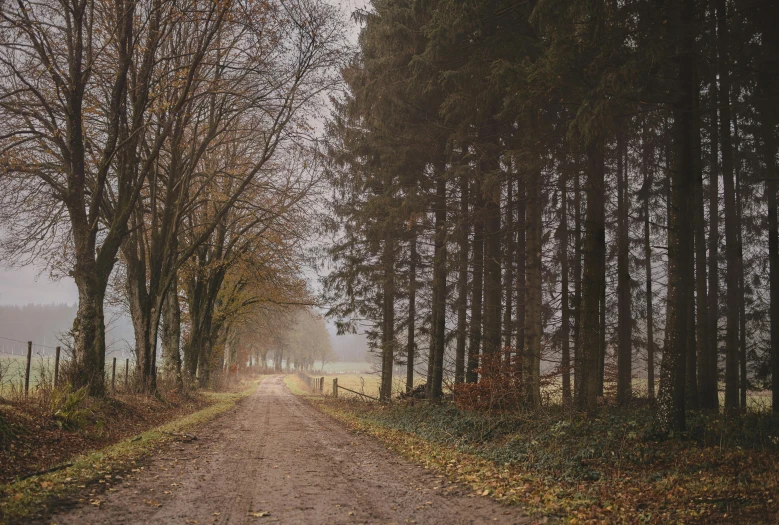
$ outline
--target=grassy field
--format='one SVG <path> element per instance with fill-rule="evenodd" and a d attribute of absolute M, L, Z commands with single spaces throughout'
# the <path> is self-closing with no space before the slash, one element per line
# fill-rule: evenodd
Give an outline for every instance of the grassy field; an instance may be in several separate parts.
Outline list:
<path fill-rule="evenodd" d="M 23 391 L 26 368 L 26 356 L 1 356 L 0 361 L 0 396 L 10 397 Z M 55 361 L 53 357 L 43 357 L 34 355 L 31 359 L 30 374 L 30 391 L 34 394 L 36 388 L 44 382 L 51 381 L 54 375 Z M 116 382 L 118 390 L 122 387 L 124 378 L 126 362 L 117 358 Z M 106 377 L 109 382 L 112 372 L 112 358 L 107 358 L 107 365 L 105 371 Z M 135 364 L 133 360 L 129 364 L 131 375 Z"/>
<path fill-rule="evenodd" d="M 321 372 L 325 374 L 338 374 L 349 373 L 366 374 L 373 371 L 373 365 L 367 362 L 351 361 L 346 361 L 342 362 L 339 361 L 335 362 L 327 362 L 322 370 L 322 366 L 320 362 L 316 362 L 314 365 L 314 371 L 312 371 L 310 375 L 315 375 Z"/>
<path fill-rule="evenodd" d="M 324 377 L 324 387 L 323 391 L 325 395 L 332 395 L 332 380 L 337 377 L 339 386 L 374 397 L 378 397 L 380 388 L 381 379 L 379 374 L 371 372 L 366 373 L 336 373 L 326 374 L 322 376 L 316 373 L 308 373 L 309 377 Z M 393 381 L 392 394 L 395 399 L 401 392 L 405 392 L 405 378 L 399 378 L 395 377 Z M 338 395 L 344 398 L 363 398 L 360 395 L 341 389 Z M 424 384 L 424 378 L 418 377 L 415 381 L 415 385 Z"/>

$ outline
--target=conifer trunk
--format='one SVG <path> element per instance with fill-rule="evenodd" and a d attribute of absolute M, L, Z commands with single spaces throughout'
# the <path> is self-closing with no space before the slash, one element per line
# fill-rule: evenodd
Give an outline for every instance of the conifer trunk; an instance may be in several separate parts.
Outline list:
<path fill-rule="evenodd" d="M 600 307 L 602 290 L 605 285 L 605 219 L 604 152 L 603 136 L 593 138 L 587 145 L 587 168 L 585 237 L 583 248 L 583 270 L 581 300 L 579 316 L 578 352 L 575 369 L 575 404 L 580 411 L 593 412 L 597 409 L 600 370 Z"/>
<path fill-rule="evenodd" d="M 574 246 L 573 269 L 574 292 L 573 303 L 573 314 L 574 318 L 573 335 L 573 354 L 572 358 L 574 375 L 580 355 L 579 341 L 580 327 L 581 297 L 582 275 L 582 240 L 581 236 L 582 228 L 581 201 L 581 188 L 580 186 L 581 176 L 578 164 L 574 178 L 574 221 L 573 242 Z"/>
<path fill-rule="evenodd" d="M 527 270 L 526 297 L 527 316 L 526 321 L 526 347 L 523 363 L 523 376 L 526 400 L 529 406 L 538 406 L 540 402 L 540 370 L 542 327 L 542 252 L 542 234 L 541 169 L 540 165 L 529 167 L 527 186 L 527 223 L 526 266 Z M 531 115 L 531 128 L 535 129 L 536 115 Z"/>
<path fill-rule="evenodd" d="M 760 117 L 761 155 L 765 164 L 765 190 L 768 212 L 768 241 L 770 344 L 771 373 L 772 381 L 772 409 L 775 414 L 779 414 L 779 222 L 777 214 L 777 185 L 779 181 L 779 167 L 776 160 L 777 152 L 777 105 L 774 97 L 779 85 L 774 75 L 779 68 L 779 34 L 776 30 L 775 22 L 779 13 L 779 7 L 776 2 L 767 2 L 760 12 L 760 24 L 763 42 L 763 60 L 760 66 L 759 81 L 761 102 L 758 106 Z"/>
<path fill-rule="evenodd" d="M 390 401 L 392 393 L 392 379 L 394 359 L 394 297 L 395 293 L 394 270 L 394 241 L 389 238 L 384 241 L 383 267 L 383 287 L 382 291 L 383 299 L 382 358 L 380 397 L 381 401 Z"/>
<path fill-rule="evenodd" d="M 517 303 L 516 308 L 516 362 L 517 370 L 522 374 L 526 346 L 525 335 L 526 313 L 526 235 L 527 231 L 526 212 L 527 208 L 526 183 L 526 173 L 521 173 L 517 182 L 517 216 L 516 220 L 517 234 L 517 241 L 515 253 L 517 261 L 516 286 Z"/>
<path fill-rule="evenodd" d="M 434 323 L 432 327 L 434 345 L 433 352 L 433 366 L 430 391 L 430 399 L 435 400 L 440 400 L 442 396 L 443 368 L 445 345 L 446 298 L 447 259 L 446 240 L 447 231 L 446 216 L 447 209 L 446 198 L 446 188 L 445 167 L 442 162 L 436 168 L 435 224 L 433 298 L 437 302 L 436 313 L 433 319 Z"/>
<path fill-rule="evenodd" d="M 718 110 L 719 102 L 717 42 L 716 31 L 717 25 L 716 10 L 711 6 L 710 48 L 711 52 L 710 103 L 709 130 L 710 140 L 709 193 L 708 286 L 708 298 L 706 327 L 708 331 L 708 343 L 707 356 L 708 368 L 706 372 L 707 383 L 704 391 L 701 392 L 701 408 L 713 411 L 719 410 L 718 380 L 719 314 L 719 133 Z"/>
<path fill-rule="evenodd" d="M 501 341 L 501 249 L 501 224 L 500 203 L 501 199 L 500 184 L 495 181 L 498 176 L 499 168 L 496 155 L 497 147 L 487 147 L 480 163 L 481 176 L 487 185 L 481 189 L 484 195 L 484 310 L 483 318 L 484 328 L 483 350 L 485 354 L 494 354 L 499 352 Z M 491 135 L 488 140 L 494 140 Z M 488 128 L 492 132 L 492 125 Z"/>
<path fill-rule="evenodd" d="M 409 291 L 407 341 L 407 356 L 406 393 L 413 391 L 415 352 L 415 337 L 416 325 L 415 321 L 416 315 L 416 276 L 417 254 L 417 235 L 415 227 L 410 242 L 409 286 Z"/>
<path fill-rule="evenodd" d="M 468 282 L 468 259 L 470 224 L 468 216 L 468 177 L 464 174 L 460 181 L 460 214 L 461 218 L 460 225 L 459 249 L 458 299 L 457 312 L 458 318 L 455 363 L 455 383 L 462 383 L 465 379 L 466 345 L 467 333 L 467 304 Z"/>
<path fill-rule="evenodd" d="M 717 46 L 719 58 L 720 100 L 720 136 L 722 151 L 722 169 L 725 205 L 725 245 L 727 270 L 726 309 L 726 329 L 725 404 L 726 411 L 739 410 L 739 378 L 738 325 L 739 321 L 738 228 L 733 163 L 733 151 L 731 131 L 729 51 L 728 46 L 728 17 L 725 0 L 717 0 L 716 6 L 717 14 Z"/>
<path fill-rule="evenodd" d="M 568 244 L 568 194 L 567 181 L 568 167 L 567 165 L 560 171 L 559 188 L 561 199 L 560 207 L 561 209 L 559 231 L 559 256 L 561 267 L 561 351 L 562 387 L 563 404 L 568 407 L 571 403 L 571 367 L 570 344 L 570 319 L 569 296 L 569 267 Z"/>
<path fill-rule="evenodd" d="M 618 199 L 617 207 L 618 223 L 617 243 L 618 257 L 618 306 L 618 341 L 617 366 L 618 370 L 617 393 L 618 404 L 625 405 L 632 395 L 632 349 L 631 342 L 632 334 L 631 289 L 629 261 L 629 199 L 627 173 L 625 158 L 626 149 L 621 131 L 617 136 L 617 155 Z"/>
<path fill-rule="evenodd" d="M 694 87 L 693 32 L 694 0 L 685 0 L 671 7 L 674 23 L 672 36 L 676 43 L 676 66 L 677 88 L 672 106 L 673 110 L 672 163 L 670 167 L 671 200 L 669 206 L 668 253 L 668 305 L 666 327 L 666 343 L 661 364 L 661 383 L 658 397 L 660 425 L 664 428 L 680 431 L 685 428 L 686 376 L 687 353 L 694 350 L 688 347 L 688 318 L 693 309 L 693 299 L 690 294 L 694 275 L 693 268 L 693 252 L 690 248 L 693 225 L 694 143 L 693 108 Z"/>
<path fill-rule="evenodd" d="M 645 270 L 646 316 L 647 346 L 647 380 L 648 395 L 651 401 L 655 398 L 655 353 L 654 330 L 653 291 L 651 234 L 650 223 L 650 200 L 652 193 L 652 179 L 649 168 L 649 161 L 652 151 L 651 146 L 648 142 L 647 122 L 644 120 L 642 135 L 642 165 L 644 193 L 643 209 L 644 219 L 644 255 L 646 263 Z"/>
<path fill-rule="evenodd" d="M 479 366 L 479 358 L 481 346 L 482 314 L 482 295 L 484 244 L 482 210 L 483 202 L 478 184 L 474 192 L 474 210 L 472 267 L 473 267 L 471 310 L 471 320 L 469 337 L 468 364 L 466 371 L 466 383 L 477 383 L 478 377 L 476 370 Z"/>
<path fill-rule="evenodd" d="M 696 86 L 695 138 L 696 142 L 696 166 L 694 184 L 694 230 L 695 260 L 696 316 L 697 383 L 697 404 L 699 408 L 710 408 L 712 403 L 710 397 L 713 393 L 716 397 L 716 376 L 712 377 L 711 373 L 712 369 L 710 361 L 712 357 L 710 350 L 708 319 L 707 263 L 706 254 L 705 217 L 703 189 L 703 164 L 700 132 L 701 128 L 700 97 L 699 92 Z"/>
<path fill-rule="evenodd" d="M 514 215 L 513 211 L 514 207 L 513 196 L 513 181 L 510 176 L 507 181 L 505 223 L 503 241 L 505 253 L 504 258 L 504 275 L 503 288 L 505 292 L 502 329 L 503 339 L 503 346 L 506 350 L 505 359 L 510 362 L 511 354 L 509 350 L 512 346 L 513 339 L 512 314 L 514 282 Z"/>

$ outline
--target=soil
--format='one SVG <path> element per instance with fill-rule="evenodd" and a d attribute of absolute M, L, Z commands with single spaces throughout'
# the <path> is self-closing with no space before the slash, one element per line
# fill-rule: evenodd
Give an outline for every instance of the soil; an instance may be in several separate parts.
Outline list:
<path fill-rule="evenodd" d="M 163 401 L 150 396 L 125 395 L 86 405 L 91 411 L 83 428 L 69 430 L 61 428 L 48 410 L 31 403 L 27 404 L 0 400 L 0 418 L 5 421 L 7 432 L 0 433 L 0 482 L 7 483 L 62 464 L 72 457 L 98 450 L 131 436 L 207 406 L 209 401 L 198 395 L 186 397 L 171 394 Z"/>
<path fill-rule="evenodd" d="M 424 524 L 509 523 L 527 524 L 532 522 L 518 508 L 502 506 L 432 472 L 398 457 L 373 438 L 352 433 L 288 391 L 281 376 L 266 378 L 255 393 L 238 404 L 233 410 L 202 426 L 189 438 L 166 446 L 141 468 L 119 480 L 113 478 L 100 485 L 102 492 L 94 493 L 69 508 L 62 507 L 41 523 L 72 524 L 174 523 L 178 524 L 295 523 L 416 523 Z"/>

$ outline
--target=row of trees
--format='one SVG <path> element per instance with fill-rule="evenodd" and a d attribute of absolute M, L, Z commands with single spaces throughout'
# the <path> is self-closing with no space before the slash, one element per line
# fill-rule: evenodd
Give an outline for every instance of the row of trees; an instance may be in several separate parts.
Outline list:
<path fill-rule="evenodd" d="M 264 308 L 244 317 L 238 329 L 234 331 L 236 352 L 243 352 L 246 356 L 232 360 L 237 363 L 257 363 L 263 368 L 268 366 L 268 359 L 271 359 L 273 369 L 277 371 L 294 369 L 304 371 L 313 371 L 317 363 L 321 371 L 327 363 L 336 359 L 332 346 L 330 336 L 323 316 L 308 308 L 291 309 L 275 306 L 270 308 Z"/>
<path fill-rule="evenodd" d="M 321 94 L 334 85 L 342 51 L 342 31 L 337 11 L 319 0 L 295 0 L 203 2 L 199 0 L 49 0 L 5 3 L 0 11 L 0 215 L 3 227 L 3 257 L 17 264 L 45 261 L 56 274 L 72 276 L 79 293 L 78 313 L 73 324 L 73 382 L 98 396 L 104 393 L 105 337 L 104 305 L 108 299 L 126 306 L 133 321 L 139 389 L 156 390 L 158 340 L 162 341 L 165 374 L 181 386 L 184 377 L 208 381 L 211 370 L 220 365 L 229 328 L 254 305 L 308 302 L 300 267 L 310 199 L 318 179 L 309 120 L 321 107 Z"/>
<path fill-rule="evenodd" d="M 333 189 L 334 271 L 326 278 L 326 289 L 343 331 L 366 323 L 372 345 L 383 354 L 382 397 L 389 397 L 393 360 L 406 361 L 410 389 L 416 365 L 424 361 L 430 398 L 441 398 L 445 377 L 456 383 L 476 383 L 480 366 L 499 359 L 515 368 L 527 406 L 540 405 L 544 384 L 559 384 L 563 403 L 593 412 L 606 386 L 616 383 L 616 400 L 624 405 L 636 394 L 636 374 L 646 378 L 646 395 L 658 399 L 660 421 L 668 428 L 684 428 L 686 408 L 718 409 L 720 382 L 724 382 L 724 405 L 728 412 L 746 408 L 748 391 L 773 387 L 773 408 L 779 408 L 779 253 L 776 210 L 779 43 L 772 25 L 779 17 L 775 1 L 534 0 L 530 1 L 373 0 L 369 10 L 354 13 L 362 23 L 358 52 L 342 73 L 349 90 L 337 101 L 330 123 L 329 176 Z"/>

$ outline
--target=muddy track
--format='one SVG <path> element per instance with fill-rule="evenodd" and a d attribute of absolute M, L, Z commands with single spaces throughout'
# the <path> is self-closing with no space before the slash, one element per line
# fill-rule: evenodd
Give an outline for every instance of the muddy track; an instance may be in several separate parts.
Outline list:
<path fill-rule="evenodd" d="M 180 524 L 291 523 L 412 523 L 426 524 L 505 523 L 531 523 L 517 508 L 503 507 L 487 498 L 473 496 L 472 492 L 393 454 L 373 438 L 351 433 L 333 419 L 319 412 L 290 393 L 279 375 L 265 379 L 256 392 L 231 411 L 197 429 L 197 440 L 167 446 L 147 462 L 144 469 L 125 477 L 119 484 L 73 508 L 63 509 L 47 519 L 45 523 L 67 524 L 130 523 Z"/>

